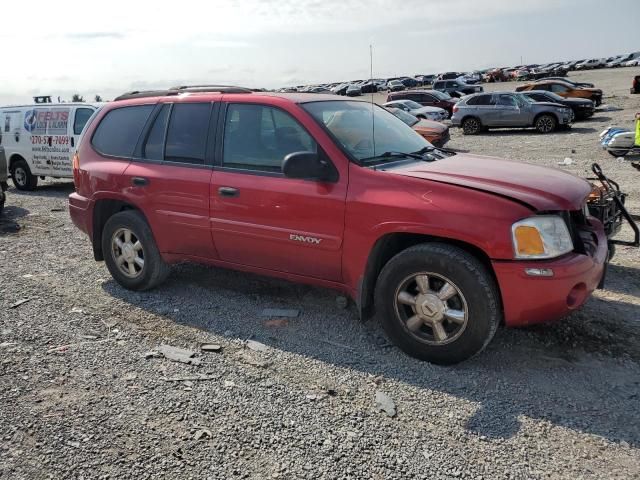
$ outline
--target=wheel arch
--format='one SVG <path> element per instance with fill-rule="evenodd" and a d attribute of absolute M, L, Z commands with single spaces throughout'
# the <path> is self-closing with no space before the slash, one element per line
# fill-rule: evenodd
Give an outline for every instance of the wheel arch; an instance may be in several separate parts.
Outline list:
<path fill-rule="evenodd" d="M 21 154 L 17 153 L 13 153 L 9 158 L 9 163 L 8 167 L 10 171 L 15 163 L 21 160 L 25 161 L 26 163 L 26 160 Z"/>
<path fill-rule="evenodd" d="M 537 113 L 534 117 L 533 122 L 534 126 L 540 116 L 544 115 L 548 115 L 553 117 L 554 118 L 556 122 L 556 126 L 560 126 L 560 120 L 558 116 L 555 112 L 549 111 L 544 111 Z"/>
<path fill-rule="evenodd" d="M 357 302 L 361 319 L 369 319 L 375 314 L 374 307 L 374 294 L 378 278 L 380 273 L 389 260 L 404 250 L 418 244 L 438 242 L 456 246 L 474 256 L 485 266 L 495 282 L 502 302 L 501 294 L 498 282 L 489 257 L 486 252 L 477 246 L 467 242 L 456 239 L 417 233 L 400 232 L 386 233 L 376 241 L 368 256 L 363 276 L 359 285 Z"/>
<path fill-rule="evenodd" d="M 140 213 L 149 226 L 150 225 L 148 220 L 142 209 L 131 203 L 123 200 L 115 199 L 98 199 L 93 207 L 92 222 L 92 243 L 95 260 L 100 261 L 104 260 L 104 253 L 102 250 L 102 234 L 107 220 L 115 214 L 127 210 L 134 210 Z"/>

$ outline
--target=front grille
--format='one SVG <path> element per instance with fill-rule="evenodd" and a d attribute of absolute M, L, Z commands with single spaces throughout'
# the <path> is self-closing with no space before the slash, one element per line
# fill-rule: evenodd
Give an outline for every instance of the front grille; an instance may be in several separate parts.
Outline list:
<path fill-rule="evenodd" d="M 567 225 L 574 244 L 574 251 L 577 253 L 592 256 L 594 256 L 597 250 L 598 244 L 598 238 L 587 218 L 582 210 L 565 212 L 565 221 Z"/>

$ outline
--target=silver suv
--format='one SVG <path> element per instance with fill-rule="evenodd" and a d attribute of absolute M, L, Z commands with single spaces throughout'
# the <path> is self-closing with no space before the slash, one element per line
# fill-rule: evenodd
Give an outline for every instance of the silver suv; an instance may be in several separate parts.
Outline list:
<path fill-rule="evenodd" d="M 569 127 L 573 117 L 571 109 L 560 104 L 549 102 L 536 102 L 523 94 L 514 92 L 495 92 L 475 94 L 463 97 L 454 107 L 451 121 L 453 126 L 462 127 L 465 134 L 476 134 L 483 130 L 491 128 L 525 128 L 534 127 L 539 133 L 549 133 L 560 127 Z"/>

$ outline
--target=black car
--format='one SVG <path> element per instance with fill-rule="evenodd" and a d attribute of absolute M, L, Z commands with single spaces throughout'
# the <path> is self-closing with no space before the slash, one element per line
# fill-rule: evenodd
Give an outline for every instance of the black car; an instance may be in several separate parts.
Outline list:
<path fill-rule="evenodd" d="M 418 82 L 416 79 L 408 77 L 403 77 L 405 78 L 400 79 L 401 83 L 406 87 L 409 88 L 413 88 L 418 86 Z"/>
<path fill-rule="evenodd" d="M 350 96 L 351 97 L 356 96 L 360 96 L 362 93 L 360 86 L 355 84 L 350 84 L 347 89 L 346 92 L 346 96 Z"/>
<path fill-rule="evenodd" d="M 478 93 L 483 91 L 483 87 L 479 85 L 472 85 L 465 83 L 460 80 L 452 80 L 440 81 L 441 80 L 434 82 L 432 89 L 434 90 L 447 93 L 453 97 L 460 97 L 464 95 Z"/>
<path fill-rule="evenodd" d="M 575 119 L 583 119 L 593 116 L 595 109 L 594 102 L 588 99 L 577 98 L 573 97 L 565 98 L 558 95 L 552 92 L 532 90 L 521 92 L 525 95 L 537 102 L 549 102 L 561 104 L 572 109 Z"/>
<path fill-rule="evenodd" d="M 359 84 L 362 94 L 369 93 L 375 93 L 379 90 L 377 84 L 371 81 L 370 81 Z"/>

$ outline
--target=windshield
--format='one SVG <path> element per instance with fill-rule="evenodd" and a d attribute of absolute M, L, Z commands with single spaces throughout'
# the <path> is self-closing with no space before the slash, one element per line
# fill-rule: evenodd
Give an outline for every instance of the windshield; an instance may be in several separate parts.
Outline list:
<path fill-rule="evenodd" d="M 383 108 L 369 103 L 353 101 L 323 101 L 304 104 L 300 105 L 315 118 L 321 125 L 325 126 L 334 137 L 350 155 L 359 160 L 376 156 L 386 152 L 400 152 L 409 153 L 419 151 L 432 145 L 401 120 Z"/>
<path fill-rule="evenodd" d="M 447 100 L 452 98 L 448 93 L 435 90 L 432 90 L 428 93 L 442 100 Z"/>
<path fill-rule="evenodd" d="M 409 126 L 412 126 L 419 122 L 419 119 L 413 115 L 409 113 L 399 109 L 394 108 L 394 109 L 389 111 L 394 115 L 401 120 L 406 124 Z"/>
<path fill-rule="evenodd" d="M 407 106 L 407 107 L 413 110 L 422 108 L 422 105 L 421 105 L 414 101 L 408 100 L 403 103 Z"/>

